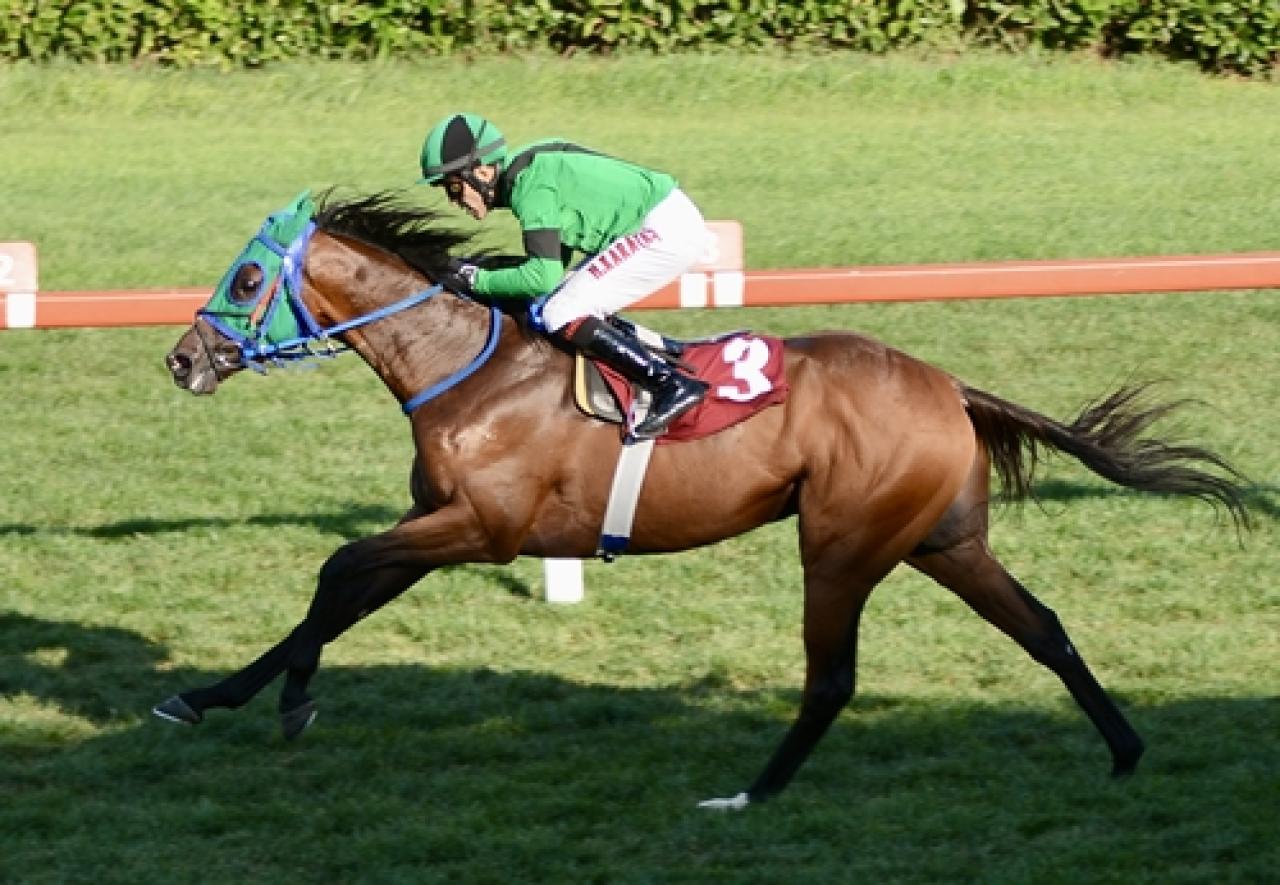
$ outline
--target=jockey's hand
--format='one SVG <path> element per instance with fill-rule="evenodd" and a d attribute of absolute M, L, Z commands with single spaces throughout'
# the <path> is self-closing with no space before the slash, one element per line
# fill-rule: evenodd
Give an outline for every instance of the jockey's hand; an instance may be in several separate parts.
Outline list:
<path fill-rule="evenodd" d="M 466 296 L 473 295 L 476 275 L 479 269 L 477 265 L 464 259 L 451 258 L 445 271 L 438 276 L 437 282 L 453 292 Z"/>

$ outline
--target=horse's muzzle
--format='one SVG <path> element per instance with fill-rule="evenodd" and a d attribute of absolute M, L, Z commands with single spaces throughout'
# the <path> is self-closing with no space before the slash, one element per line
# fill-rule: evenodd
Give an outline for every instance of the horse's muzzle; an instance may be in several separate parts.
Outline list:
<path fill-rule="evenodd" d="M 173 351 L 166 356 L 165 362 L 175 384 L 180 388 L 197 395 L 212 394 L 216 389 L 219 379 L 207 360 L 194 359 L 188 354 Z"/>
<path fill-rule="evenodd" d="M 213 331 L 199 328 L 198 321 L 181 338 L 165 358 L 166 367 L 177 386 L 194 394 L 205 395 L 215 393 L 219 383 L 231 371 L 220 371 L 218 364 L 220 358 L 225 361 L 229 355 L 221 355 L 217 352 L 218 342 L 211 344 L 208 339 L 214 335 Z M 238 362 L 238 351 L 234 361 Z"/>

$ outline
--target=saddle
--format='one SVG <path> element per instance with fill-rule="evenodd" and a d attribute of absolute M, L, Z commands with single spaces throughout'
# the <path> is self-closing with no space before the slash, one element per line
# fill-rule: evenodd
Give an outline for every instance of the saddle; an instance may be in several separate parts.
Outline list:
<path fill-rule="evenodd" d="M 711 385 L 706 399 L 673 423 L 666 434 L 656 441 L 660 444 L 703 438 L 735 424 L 768 407 L 785 401 L 789 389 L 785 379 L 781 340 L 741 330 L 689 341 L 672 339 L 624 319 L 615 316 L 609 320 L 654 352 L 687 373 Z M 578 352 L 574 364 L 574 397 L 577 408 L 589 417 L 625 428 L 629 411 L 638 394 L 635 385 L 610 368 Z"/>

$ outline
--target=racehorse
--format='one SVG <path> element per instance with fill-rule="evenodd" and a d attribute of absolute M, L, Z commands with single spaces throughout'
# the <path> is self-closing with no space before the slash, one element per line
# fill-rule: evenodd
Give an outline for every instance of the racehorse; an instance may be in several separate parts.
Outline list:
<path fill-rule="evenodd" d="M 753 784 L 737 795 L 702 802 L 705 807 L 740 808 L 782 792 L 854 692 L 858 624 L 869 593 L 903 561 L 950 590 L 1059 677 L 1108 745 L 1117 777 L 1135 769 L 1145 745 L 1090 671 L 1057 617 L 1010 574 L 987 546 L 991 472 L 1011 498 L 1030 495 L 1037 459 L 1057 450 L 1113 483 L 1139 491 L 1204 498 L 1247 528 L 1241 475 L 1212 450 L 1152 438 L 1149 427 L 1181 404 L 1154 400 L 1144 385 L 1125 385 L 1063 423 L 973 387 L 930 365 L 863 335 L 828 331 L 784 340 L 784 364 L 790 391 L 785 401 L 707 438 L 655 447 L 638 503 L 629 551 L 654 554 L 705 546 L 786 517 L 797 516 L 804 593 L 803 640 L 807 666 L 799 714 Z M 624 440 L 617 427 L 584 416 L 572 405 L 571 356 L 529 329 L 523 312 L 443 290 L 430 282 L 468 238 L 441 226 L 439 216 L 386 193 L 344 200 L 304 197 L 269 219 L 166 359 L 178 387 L 209 395 L 234 372 L 344 347 L 358 352 L 407 412 L 416 450 L 411 477 L 412 506 L 395 527 L 341 546 L 322 566 L 310 610 L 288 636 L 241 670 L 212 685 L 173 695 L 153 710 L 160 717 L 196 725 L 210 708 L 237 708 L 285 672 L 279 707 L 285 736 L 293 739 L 313 721 L 316 707 L 307 690 L 325 644 L 438 568 L 465 563 L 506 563 L 518 556 L 585 558 L 595 554 L 610 482 Z"/>

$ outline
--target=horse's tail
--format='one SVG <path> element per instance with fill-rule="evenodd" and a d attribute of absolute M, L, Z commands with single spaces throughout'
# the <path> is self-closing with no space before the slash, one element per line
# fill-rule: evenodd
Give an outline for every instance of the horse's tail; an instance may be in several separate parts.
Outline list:
<path fill-rule="evenodd" d="M 1184 405 L 1187 401 L 1151 402 L 1146 395 L 1149 384 L 1126 385 L 1099 402 L 1088 405 L 1067 425 L 985 392 L 964 385 L 961 389 L 974 430 L 986 447 L 1006 495 L 1017 500 L 1032 495 L 1032 475 L 1045 447 L 1069 454 L 1098 475 L 1118 485 L 1140 491 L 1197 497 L 1226 510 L 1238 528 L 1249 528 L 1250 522 L 1244 499 L 1243 476 L 1221 456 L 1205 448 L 1143 436 L 1150 426 Z"/>

